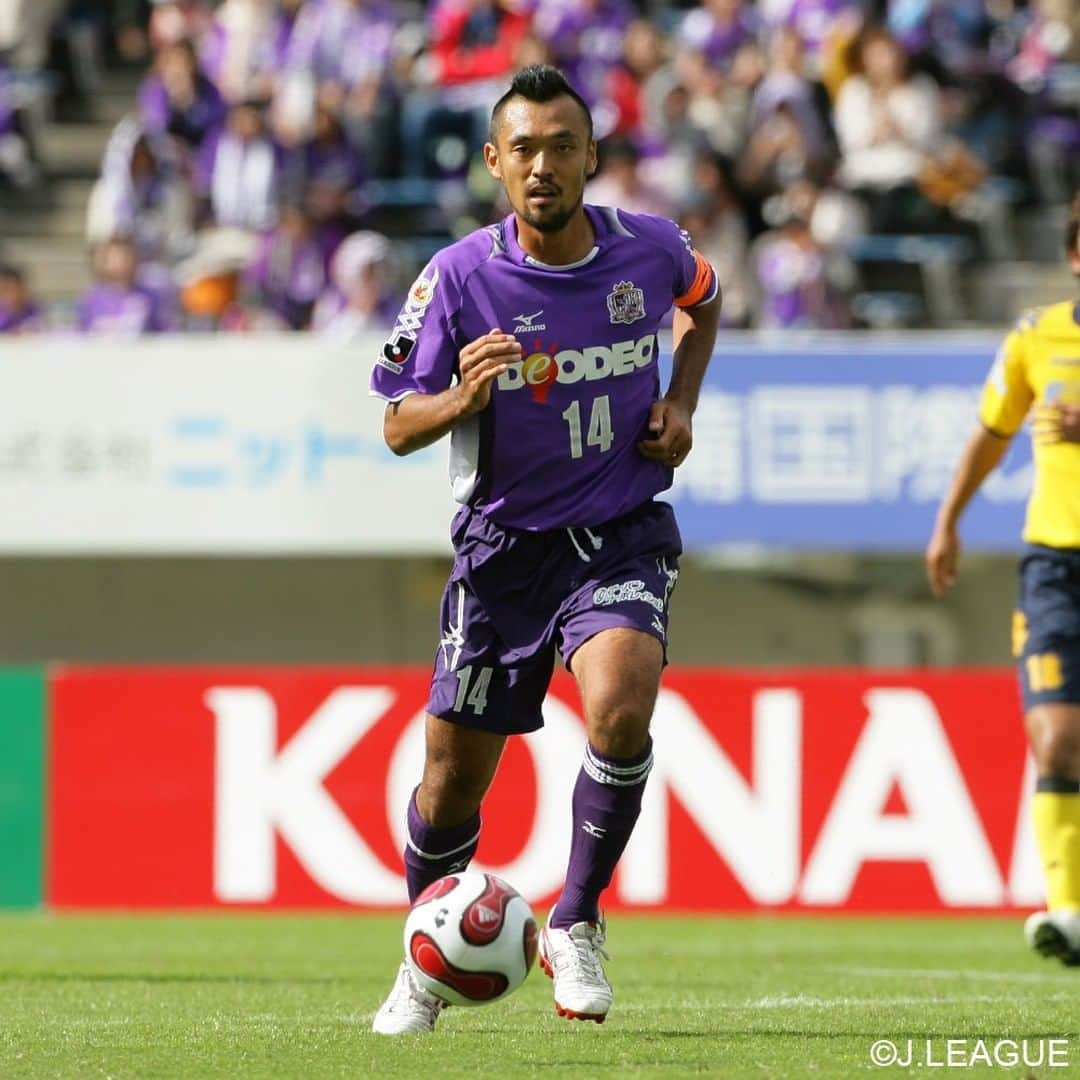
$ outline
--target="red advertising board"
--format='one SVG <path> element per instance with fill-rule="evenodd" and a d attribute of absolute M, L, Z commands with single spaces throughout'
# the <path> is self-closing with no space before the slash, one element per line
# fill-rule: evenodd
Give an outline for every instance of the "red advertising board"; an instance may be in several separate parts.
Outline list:
<path fill-rule="evenodd" d="M 917 911 L 1030 907 L 1039 902 L 1040 878 L 1026 813 L 1031 777 L 1012 672 L 983 670 L 934 673 L 673 670 L 666 677 L 653 724 L 656 761 L 638 827 L 605 900 L 605 906 L 713 910 L 752 908 Z M 61 907 L 389 907 L 405 902 L 400 856 L 404 803 L 419 774 L 427 674 L 413 669 L 223 668 L 61 668 L 53 679 L 47 901 Z M 540 904 L 557 894 L 570 836 L 569 801 L 585 738 L 574 684 L 563 675 L 552 684 L 542 732 L 511 740 L 484 810 L 479 863 L 505 877 Z"/>

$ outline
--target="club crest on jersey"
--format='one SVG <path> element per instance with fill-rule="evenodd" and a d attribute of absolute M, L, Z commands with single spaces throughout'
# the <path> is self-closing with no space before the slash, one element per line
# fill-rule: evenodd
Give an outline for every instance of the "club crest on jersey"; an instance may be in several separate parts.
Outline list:
<path fill-rule="evenodd" d="M 629 324 L 646 317 L 643 290 L 634 286 L 631 281 L 621 281 L 616 284 L 606 298 L 611 324 Z"/>
<path fill-rule="evenodd" d="M 376 362 L 396 374 L 401 374 L 404 369 L 404 364 L 415 345 L 415 338 L 401 331 L 395 331 L 390 338 L 383 346 L 381 353 Z"/>

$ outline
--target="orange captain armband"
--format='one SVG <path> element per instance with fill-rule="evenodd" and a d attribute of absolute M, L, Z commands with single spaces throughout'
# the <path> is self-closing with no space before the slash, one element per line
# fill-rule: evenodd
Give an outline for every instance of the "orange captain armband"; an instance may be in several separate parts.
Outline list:
<path fill-rule="evenodd" d="M 710 263 L 695 248 L 693 252 L 696 269 L 694 279 L 687 291 L 674 300 L 675 306 L 682 308 L 692 307 L 711 297 L 716 287 L 716 274 Z"/>

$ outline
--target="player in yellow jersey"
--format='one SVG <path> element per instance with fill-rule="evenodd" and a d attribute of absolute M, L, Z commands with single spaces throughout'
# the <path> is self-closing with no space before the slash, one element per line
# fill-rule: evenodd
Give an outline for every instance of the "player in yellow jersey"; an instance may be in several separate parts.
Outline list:
<path fill-rule="evenodd" d="M 1080 302 L 1068 301 L 1042 308 L 1024 317 L 1004 341 L 982 392 L 978 427 L 966 445 L 926 551 L 927 573 L 934 593 L 942 597 L 956 580 L 960 545 L 956 528 L 962 513 L 988 474 L 995 468 L 1030 412 L 1033 422 L 1035 477 L 1022 536 L 1027 546 L 1020 562 L 1019 603 L 1013 618 L 1013 650 L 1018 662 L 1027 731 L 1039 774 L 1033 801 L 1033 821 L 1046 884 L 1047 910 L 1030 915 L 1025 925 L 1026 940 L 1041 955 L 1056 957 L 1071 966 L 1080 964 Z M 1067 222 L 1066 247 L 1071 270 L 1080 279 L 1080 193 L 1076 193 Z"/>

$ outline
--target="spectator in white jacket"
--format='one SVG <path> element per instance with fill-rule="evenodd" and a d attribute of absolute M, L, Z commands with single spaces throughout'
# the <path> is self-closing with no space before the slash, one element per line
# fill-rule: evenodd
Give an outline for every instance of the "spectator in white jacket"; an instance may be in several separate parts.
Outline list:
<path fill-rule="evenodd" d="M 887 228 L 905 218 L 911 202 L 919 200 L 916 180 L 942 137 L 942 124 L 938 86 L 925 76 L 910 76 L 906 57 L 899 43 L 883 28 L 869 26 L 855 43 L 855 73 L 843 82 L 834 108 L 834 124 L 842 155 L 839 179 L 845 186 L 867 198 L 875 228 Z"/>

